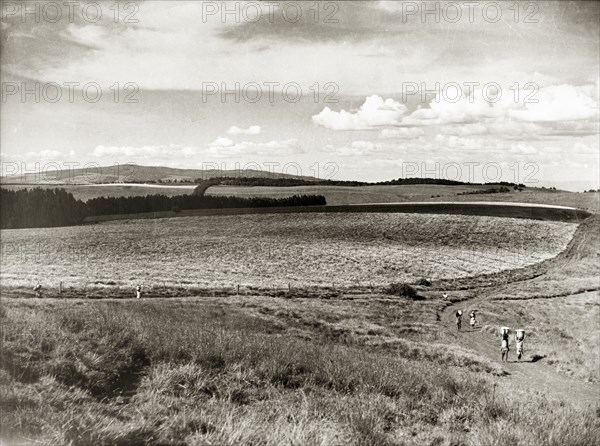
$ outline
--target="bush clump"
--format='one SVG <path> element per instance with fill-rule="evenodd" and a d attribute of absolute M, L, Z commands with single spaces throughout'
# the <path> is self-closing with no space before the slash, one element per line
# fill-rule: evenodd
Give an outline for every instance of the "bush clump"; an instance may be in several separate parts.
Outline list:
<path fill-rule="evenodd" d="M 385 294 L 398 296 L 403 297 L 410 299 L 417 300 L 419 297 L 416 290 L 412 286 L 408 284 L 402 283 L 392 283 L 384 290 Z"/>

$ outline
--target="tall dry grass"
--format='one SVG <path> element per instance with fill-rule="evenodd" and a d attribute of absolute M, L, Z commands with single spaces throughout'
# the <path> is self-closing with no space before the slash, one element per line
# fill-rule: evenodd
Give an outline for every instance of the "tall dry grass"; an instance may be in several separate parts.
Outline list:
<path fill-rule="evenodd" d="M 286 326 L 245 312 L 242 307 L 211 302 L 157 301 L 131 301 L 73 302 L 20 300 L 3 303 L 2 322 L 2 439 L 7 442 L 40 441 L 47 444 L 104 445 L 186 444 L 195 445 L 389 445 L 454 444 L 593 445 L 600 437 L 600 424 L 595 414 L 571 411 L 535 397 L 526 401 L 497 396 L 488 375 L 444 363 L 440 346 L 428 348 L 426 343 L 419 346 L 428 353 L 417 357 L 405 349 L 378 349 L 362 343 L 342 344 L 316 331 L 311 341 L 293 336 Z M 461 352 L 443 352 L 460 358 Z"/>

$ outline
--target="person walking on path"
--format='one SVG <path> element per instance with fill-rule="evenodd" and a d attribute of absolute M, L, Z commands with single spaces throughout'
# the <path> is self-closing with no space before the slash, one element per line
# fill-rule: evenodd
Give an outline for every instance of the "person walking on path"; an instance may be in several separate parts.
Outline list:
<path fill-rule="evenodd" d="M 519 361 L 520 363 L 523 352 L 523 348 L 525 333 L 523 329 L 520 329 L 516 331 L 515 338 L 518 363 Z"/>
<path fill-rule="evenodd" d="M 458 331 L 462 330 L 461 329 L 462 317 L 462 312 L 461 310 L 457 310 L 456 313 L 456 322 Z"/>
<path fill-rule="evenodd" d="M 139 299 L 141 298 L 142 292 L 142 288 L 139 284 L 136 288 L 136 298 Z"/>
<path fill-rule="evenodd" d="M 476 317 L 475 310 L 472 310 L 470 314 L 470 324 L 472 332 L 475 328 L 476 322 Z"/>
<path fill-rule="evenodd" d="M 507 328 L 503 328 L 502 331 L 501 353 L 502 357 L 502 362 L 508 362 L 509 346 L 509 331 L 511 331 Z"/>

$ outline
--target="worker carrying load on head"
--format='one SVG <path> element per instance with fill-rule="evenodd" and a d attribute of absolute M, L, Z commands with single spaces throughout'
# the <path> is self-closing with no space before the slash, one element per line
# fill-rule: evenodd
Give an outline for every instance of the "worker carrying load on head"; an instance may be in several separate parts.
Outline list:
<path fill-rule="evenodd" d="M 457 328 L 460 332 L 461 329 L 462 317 L 462 312 L 461 310 L 457 310 L 456 313 L 456 320 Z"/>
<path fill-rule="evenodd" d="M 517 357 L 519 362 L 520 362 L 523 352 L 523 346 L 524 342 L 525 332 L 523 329 L 519 329 L 516 331 L 515 338 L 517 353 Z"/>
<path fill-rule="evenodd" d="M 502 338 L 501 347 L 502 362 L 508 362 L 509 344 L 509 337 L 510 329 L 507 327 L 502 327 L 501 330 L 501 334 Z"/>
<path fill-rule="evenodd" d="M 470 324 L 472 331 L 475 327 L 476 323 L 476 317 L 475 310 L 472 310 L 470 314 Z"/>

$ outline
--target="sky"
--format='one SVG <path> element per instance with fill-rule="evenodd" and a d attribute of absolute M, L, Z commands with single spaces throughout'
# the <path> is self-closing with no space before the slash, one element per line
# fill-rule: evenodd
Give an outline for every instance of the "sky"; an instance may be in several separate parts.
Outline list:
<path fill-rule="evenodd" d="M 448 178 L 463 181 L 507 181 L 572 190 L 599 189 L 599 102 L 600 6 L 598 2 L 407 2 L 403 1 L 321 2 L 124 1 L 120 2 L 18 2 L 1 0 L 0 72 L 2 85 L 0 152 L 3 173 L 23 173 L 28 170 L 110 165 L 127 163 L 187 168 L 250 168 L 335 179 L 378 181 L 404 177 Z"/>

